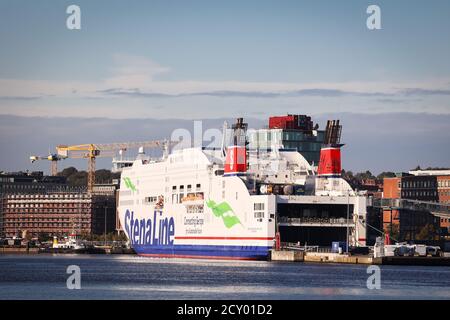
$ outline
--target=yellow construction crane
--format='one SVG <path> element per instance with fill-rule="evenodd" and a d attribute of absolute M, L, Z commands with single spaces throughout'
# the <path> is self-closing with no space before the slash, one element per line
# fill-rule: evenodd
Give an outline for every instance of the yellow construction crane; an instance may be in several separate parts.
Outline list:
<path fill-rule="evenodd" d="M 56 154 L 50 154 L 47 156 L 30 156 L 30 160 L 32 164 L 33 163 L 36 161 L 41 160 L 46 160 L 51 161 L 51 164 L 50 173 L 52 176 L 56 176 L 58 171 L 57 166 L 57 162 L 63 159 L 64 158 L 62 158 Z"/>
<path fill-rule="evenodd" d="M 155 141 L 133 142 L 102 144 L 90 144 L 74 145 L 70 146 L 66 145 L 60 145 L 56 147 L 57 155 L 60 159 L 73 158 L 88 158 L 88 192 L 91 193 L 95 182 L 95 160 L 99 157 L 113 157 L 117 151 L 124 150 L 131 148 L 138 148 L 142 147 L 147 148 L 168 148 L 177 142 L 172 142 L 160 140 L 153 140 Z"/>

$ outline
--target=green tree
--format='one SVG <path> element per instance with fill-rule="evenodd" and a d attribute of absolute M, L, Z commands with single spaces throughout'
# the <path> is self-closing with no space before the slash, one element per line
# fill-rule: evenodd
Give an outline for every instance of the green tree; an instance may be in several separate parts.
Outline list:
<path fill-rule="evenodd" d="M 79 171 L 71 175 L 67 178 L 67 181 L 69 185 L 79 187 L 85 187 L 87 184 L 87 172 L 83 171 Z"/>
<path fill-rule="evenodd" d="M 377 179 L 382 180 L 384 178 L 392 178 L 396 176 L 394 172 L 391 172 L 387 171 L 389 172 L 384 172 L 380 173 L 377 177 Z"/>
<path fill-rule="evenodd" d="M 438 239 L 438 233 L 434 225 L 430 224 L 426 224 L 416 235 L 416 239 L 419 240 L 432 240 L 436 239 L 436 236 Z"/>
<path fill-rule="evenodd" d="M 84 187 L 87 185 L 88 175 L 86 171 L 79 171 L 73 167 L 68 167 L 58 173 L 58 176 L 62 176 L 67 179 L 67 183 L 71 186 L 80 187 Z M 117 179 L 120 178 L 120 173 L 113 173 L 109 170 L 101 169 L 96 171 L 95 175 L 96 177 L 96 183 L 111 183 L 113 179 Z"/>
<path fill-rule="evenodd" d="M 373 175 L 368 169 L 367 171 L 358 173 L 355 176 L 355 178 L 359 180 L 374 179 L 375 179 L 375 175 L 374 177 Z"/>
<path fill-rule="evenodd" d="M 385 231 L 389 236 L 392 242 L 393 241 L 400 241 L 399 236 L 400 238 L 400 229 L 398 224 L 392 224 L 392 226 L 388 226 L 386 231 L 385 229 Z"/>
<path fill-rule="evenodd" d="M 64 169 L 56 175 L 61 176 L 62 176 L 66 178 L 70 177 L 72 175 L 77 173 L 79 171 L 74 167 L 69 167 Z"/>

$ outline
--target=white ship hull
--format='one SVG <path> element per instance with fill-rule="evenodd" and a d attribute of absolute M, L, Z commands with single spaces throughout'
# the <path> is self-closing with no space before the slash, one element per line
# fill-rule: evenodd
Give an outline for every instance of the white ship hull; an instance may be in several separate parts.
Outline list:
<path fill-rule="evenodd" d="M 200 149 L 185 149 L 168 157 L 165 161 L 148 164 L 136 161 L 132 168 L 124 168 L 122 175 L 119 208 L 119 216 L 121 225 L 129 239 L 132 246 L 139 255 L 157 257 L 204 258 L 223 259 L 266 259 L 270 249 L 274 246 L 275 228 L 275 195 L 250 195 L 245 183 L 239 177 L 216 175 L 214 165 Z M 157 203 L 164 198 L 164 203 Z"/>

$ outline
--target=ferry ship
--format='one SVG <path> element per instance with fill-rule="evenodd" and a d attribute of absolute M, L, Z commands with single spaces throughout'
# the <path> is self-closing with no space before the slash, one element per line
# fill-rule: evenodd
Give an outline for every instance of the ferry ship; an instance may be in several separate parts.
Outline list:
<path fill-rule="evenodd" d="M 152 257 L 204 258 L 219 259 L 267 259 L 271 249 L 279 245 L 281 241 L 313 244 L 347 240 L 353 245 L 365 245 L 366 197 L 357 194 L 341 176 L 340 140 L 341 126 L 338 121 L 328 121 L 326 131 L 320 131 L 307 116 L 288 115 L 270 118 L 269 128 L 250 131 L 241 117 L 230 128 L 224 123 L 222 145 L 216 148 L 199 147 L 166 149 L 163 156 L 157 159 L 150 158 L 141 151 L 131 166 L 122 168 L 118 211 L 120 223 L 137 255 Z M 346 230 L 350 230 L 350 235 L 346 237 Z"/>

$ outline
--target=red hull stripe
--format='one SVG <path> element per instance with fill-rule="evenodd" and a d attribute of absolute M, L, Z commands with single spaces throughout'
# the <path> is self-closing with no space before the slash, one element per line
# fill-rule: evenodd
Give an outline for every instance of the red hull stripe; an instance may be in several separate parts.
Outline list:
<path fill-rule="evenodd" d="M 182 240 L 274 240 L 274 238 L 270 237 L 205 237 L 191 237 L 185 236 L 187 237 L 180 236 L 182 237 L 175 237 L 175 239 Z"/>
<path fill-rule="evenodd" d="M 224 260 L 260 260 L 256 258 L 237 257 L 235 257 L 229 256 L 231 257 L 223 256 L 204 256 L 198 255 L 200 256 L 194 255 L 188 255 L 168 254 L 138 254 L 138 255 L 147 257 L 166 258 L 173 258 L 194 259 L 203 259 Z"/>

